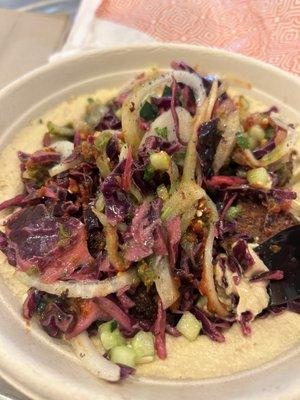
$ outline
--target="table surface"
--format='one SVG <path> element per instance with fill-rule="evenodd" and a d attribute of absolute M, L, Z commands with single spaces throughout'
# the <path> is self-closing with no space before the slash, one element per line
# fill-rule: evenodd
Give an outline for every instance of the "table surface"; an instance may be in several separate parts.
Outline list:
<path fill-rule="evenodd" d="M 0 88 L 14 79 L 40 65 L 47 63 L 49 55 L 58 50 L 63 42 L 68 31 L 68 20 L 67 15 L 71 21 L 74 17 L 79 4 L 81 0 L 49 1 L 41 1 L 13 0 L 0 0 Z M 21 394 L 0 378 L 0 400 L 29 400 L 27 397 Z M 20 50 L 25 47 L 32 50 L 26 60 L 21 60 L 23 52 Z M 28 11 L 25 13 L 14 13 L 14 10 L 23 11 Z M 41 25 L 44 27 L 41 32 Z M 34 28 L 29 30 L 29 26 Z M 14 68 L 10 68 L 13 64 Z"/>
<path fill-rule="evenodd" d="M 51 14 L 56 13 L 63 14 L 67 14 L 72 21 L 74 18 L 80 3 L 80 0 L 34 0 L 36 1 L 28 0 L 0 0 L 0 8 L 14 9 L 22 11 L 42 13 Z"/>

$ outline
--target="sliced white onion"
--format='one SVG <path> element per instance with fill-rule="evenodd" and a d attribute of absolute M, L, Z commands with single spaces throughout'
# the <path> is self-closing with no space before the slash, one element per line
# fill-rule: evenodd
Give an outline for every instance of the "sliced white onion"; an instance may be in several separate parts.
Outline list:
<path fill-rule="evenodd" d="M 179 293 L 178 289 L 170 272 L 169 263 L 167 257 L 157 257 L 153 263 L 152 267 L 157 277 L 155 280 L 156 289 L 161 299 L 164 309 L 166 309 L 172 305 L 179 297 Z"/>
<path fill-rule="evenodd" d="M 63 172 L 67 171 L 72 168 L 76 167 L 77 164 L 78 166 L 78 162 L 79 161 L 75 160 L 69 163 L 60 163 L 56 165 L 55 165 L 48 170 L 50 177 L 56 176 L 57 175 Z"/>
<path fill-rule="evenodd" d="M 121 162 L 126 159 L 127 159 L 128 152 L 128 148 L 127 144 L 123 144 L 125 145 L 122 145 L 119 156 L 119 162 Z"/>
<path fill-rule="evenodd" d="M 279 127 L 286 131 L 289 131 L 287 130 L 292 129 L 289 125 L 280 119 L 277 113 L 273 112 L 270 115 L 270 119 Z"/>
<path fill-rule="evenodd" d="M 192 221 L 195 217 L 195 216 L 197 209 L 196 205 L 193 205 L 193 206 L 183 213 L 181 217 L 181 233 L 183 234 L 188 228 L 190 226 Z"/>
<path fill-rule="evenodd" d="M 230 113 L 224 122 L 225 129 L 222 135 L 222 137 L 218 146 L 216 152 L 213 163 L 214 174 L 217 175 L 219 171 L 229 160 L 236 143 L 236 135 L 241 129 L 238 111 L 233 111 L 235 112 Z"/>
<path fill-rule="evenodd" d="M 276 123 L 281 127 L 285 126 L 285 128 L 282 128 L 287 130 L 287 136 L 283 143 L 278 144 L 275 148 L 274 150 L 264 156 L 259 160 L 260 166 L 267 166 L 276 162 L 281 159 L 286 155 L 291 153 L 291 152 L 295 147 L 297 139 L 297 134 L 296 130 L 286 125 L 283 125 L 282 121 L 276 119 Z M 272 113 L 272 118 L 275 122 L 274 117 Z"/>
<path fill-rule="evenodd" d="M 94 375 L 101 379 L 108 381 L 115 382 L 120 379 L 120 367 L 99 354 L 88 335 L 85 331 L 76 337 L 70 340 L 70 342 L 82 366 Z"/>
<path fill-rule="evenodd" d="M 193 132 L 189 140 L 187 148 L 183 171 L 183 175 L 182 179 L 185 183 L 195 179 L 195 175 L 197 163 L 198 156 L 197 151 L 198 133 L 198 129 L 201 124 L 208 121 L 211 117 L 212 110 L 216 100 L 218 89 L 218 81 L 214 80 L 208 97 L 204 99 L 201 105 L 197 107 L 196 114 L 194 118 Z"/>
<path fill-rule="evenodd" d="M 206 198 L 207 205 L 210 210 L 210 224 L 205 244 L 202 275 L 200 286 L 201 293 L 207 297 L 208 301 L 208 307 L 209 311 L 223 317 L 229 313 L 226 308 L 220 301 L 215 287 L 214 276 L 214 271 L 212 262 L 213 260 L 213 248 L 215 233 L 215 225 L 218 219 L 218 213 L 216 208 L 212 200 L 207 196 Z"/>
<path fill-rule="evenodd" d="M 205 122 L 209 121 L 211 119 L 214 106 L 217 99 L 218 93 L 218 80 L 214 79 L 216 80 L 213 80 L 210 92 L 208 97 L 208 101 L 206 110 L 205 119 L 204 123 Z M 199 107 L 198 110 L 200 110 Z"/>
<path fill-rule="evenodd" d="M 144 135 L 142 140 L 140 144 L 140 148 L 142 146 L 147 138 L 151 136 L 161 136 L 156 131 L 157 128 L 167 128 L 168 134 L 167 140 L 171 142 L 172 141 L 177 141 L 177 137 L 176 137 L 174 120 L 170 109 L 162 114 L 152 123 L 149 131 Z M 187 110 L 182 107 L 176 107 L 176 111 L 178 116 L 179 126 L 179 136 L 183 143 L 187 143 L 188 142 L 193 131 L 193 118 Z"/>
<path fill-rule="evenodd" d="M 97 208 L 93 207 L 92 208 L 93 213 L 97 216 L 97 217 L 99 221 L 104 227 L 107 226 L 107 218 L 105 214 L 102 212 L 100 210 L 99 212 Z"/>
<path fill-rule="evenodd" d="M 296 130 L 289 126 L 285 123 L 279 119 L 277 115 L 271 112 L 271 118 L 274 122 L 274 123 L 287 132 L 287 136 L 283 143 L 278 144 L 274 149 L 264 156 L 259 160 L 257 159 L 250 150 L 244 150 L 242 154 L 244 156 L 243 159 L 246 163 L 248 165 L 254 168 L 257 167 L 265 167 L 275 163 L 280 160 L 287 155 L 291 153 L 291 151 L 295 148 L 297 140 L 297 134 Z"/>
<path fill-rule="evenodd" d="M 123 104 L 122 111 L 122 127 L 126 143 L 130 145 L 135 153 L 142 138 L 143 133 L 141 131 L 138 124 L 139 113 L 142 102 L 146 99 L 148 95 L 154 94 L 154 91 L 164 84 L 171 85 L 173 77 L 174 77 L 176 81 L 188 85 L 193 91 L 197 107 L 200 107 L 206 96 L 201 78 L 196 74 L 185 71 L 173 71 L 173 72 L 163 75 L 151 81 L 148 81 L 141 85 L 137 86 Z"/>
<path fill-rule="evenodd" d="M 169 194 L 172 195 L 177 189 L 180 181 L 179 180 L 179 170 L 176 164 L 172 159 L 170 165 L 170 166 L 167 172 L 169 176 L 170 181 L 170 185 Z"/>
<path fill-rule="evenodd" d="M 29 287 L 34 287 L 39 290 L 56 295 L 60 295 L 67 292 L 67 296 L 73 298 L 83 298 L 104 297 L 119 290 L 128 285 L 136 284 L 140 281 L 136 272 L 133 268 L 132 270 L 117 274 L 116 276 L 100 281 L 78 282 L 61 281 L 52 283 L 43 283 L 39 277 L 27 275 L 26 273 L 19 271 L 15 271 L 15 277 L 24 284 Z"/>
<path fill-rule="evenodd" d="M 198 202 L 197 201 L 205 196 L 205 192 L 194 180 L 189 182 L 182 182 L 179 186 L 177 190 L 172 194 L 170 198 L 166 200 L 163 207 L 161 216 L 162 220 L 167 220 L 176 216 L 179 216 L 185 212 Z"/>
<path fill-rule="evenodd" d="M 74 149 L 74 145 L 72 142 L 65 140 L 61 140 L 51 144 L 51 148 L 53 148 L 56 152 L 60 153 L 63 159 L 64 159 L 70 156 L 72 153 Z"/>
<path fill-rule="evenodd" d="M 190 87 L 193 91 L 197 107 L 199 107 L 203 102 L 206 96 L 205 90 L 203 85 L 202 80 L 198 75 L 194 73 L 190 73 L 186 71 L 182 71 L 178 70 L 179 71 L 174 71 L 170 74 L 171 76 L 170 81 L 172 80 L 172 76 L 175 76 L 174 77 L 177 82 L 182 83 Z"/>

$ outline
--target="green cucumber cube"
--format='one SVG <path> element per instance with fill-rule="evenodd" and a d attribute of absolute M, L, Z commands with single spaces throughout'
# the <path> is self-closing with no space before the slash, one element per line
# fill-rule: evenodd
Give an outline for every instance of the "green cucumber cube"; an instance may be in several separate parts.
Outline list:
<path fill-rule="evenodd" d="M 202 326 L 201 322 L 197 320 L 195 316 L 191 313 L 187 311 L 188 312 L 184 312 L 176 327 L 179 332 L 190 341 L 194 341 L 198 336 L 202 327 Z"/>
<path fill-rule="evenodd" d="M 139 331 L 134 337 L 131 342 L 132 347 L 135 352 L 138 359 L 149 356 L 154 356 L 155 352 L 154 345 L 154 338 L 152 333 L 150 332 Z"/>
<path fill-rule="evenodd" d="M 124 345 L 126 342 L 124 338 L 121 334 L 119 330 L 120 329 L 115 329 L 113 332 L 105 331 L 100 334 L 100 338 L 103 346 L 105 350 L 109 350 L 113 348 L 114 347 L 121 345 Z"/>
<path fill-rule="evenodd" d="M 135 353 L 133 349 L 127 346 L 117 346 L 113 348 L 112 348 L 110 352 L 110 360 L 115 363 L 120 364 L 126 365 L 131 367 L 135 367 L 136 354 Z"/>

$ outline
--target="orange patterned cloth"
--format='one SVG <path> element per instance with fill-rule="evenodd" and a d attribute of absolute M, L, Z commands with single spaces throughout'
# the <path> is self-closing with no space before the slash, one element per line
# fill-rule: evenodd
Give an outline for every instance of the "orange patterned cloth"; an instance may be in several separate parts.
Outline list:
<path fill-rule="evenodd" d="M 288 71 L 300 74 L 300 0 L 103 0 L 96 12 L 97 17 L 106 20 L 125 25 L 143 32 L 160 41 L 189 43 L 217 47 L 251 56 L 276 65 Z"/>

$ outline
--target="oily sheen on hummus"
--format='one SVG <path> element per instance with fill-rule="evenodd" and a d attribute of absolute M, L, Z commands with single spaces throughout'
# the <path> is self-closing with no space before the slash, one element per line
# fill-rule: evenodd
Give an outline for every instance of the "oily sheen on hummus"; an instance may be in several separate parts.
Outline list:
<path fill-rule="evenodd" d="M 300 316 L 295 313 L 285 312 L 275 317 L 270 316 L 265 319 L 258 319 L 253 322 L 251 337 L 244 337 L 241 332 L 240 327 L 236 324 L 224 334 L 226 339 L 226 343 L 217 343 L 202 335 L 193 342 L 189 342 L 183 337 L 175 338 L 167 335 L 167 348 L 168 356 L 166 360 L 162 361 L 158 359 L 151 363 L 138 366 L 137 375 L 165 378 L 190 378 L 195 379 L 217 377 L 231 374 L 257 367 L 273 359 L 299 343 L 300 333 Z M 46 129 L 47 121 L 52 121 L 60 126 L 75 120 L 84 112 L 89 95 L 73 98 L 59 105 L 23 129 L 2 152 L 0 156 L 0 202 L 12 197 L 22 191 L 22 184 L 19 175 L 19 161 L 17 157 L 18 150 L 31 153 L 40 148 L 42 139 Z M 14 294 L 20 298 L 20 304 L 28 288 L 14 279 L 14 268 L 9 265 L 4 254 L 0 253 L 0 272 Z M 116 92 L 100 90 L 92 96 L 105 102 L 114 96 Z M 250 104 L 253 111 L 260 111 L 266 108 L 260 103 L 251 100 Z M 9 213 L 5 211 L 0 214 L 2 223 Z M 300 197 L 300 184 L 295 183 L 294 188 Z M 300 170 L 296 163 L 295 177 Z M 297 213 L 299 206 L 295 203 L 295 213 Z"/>

